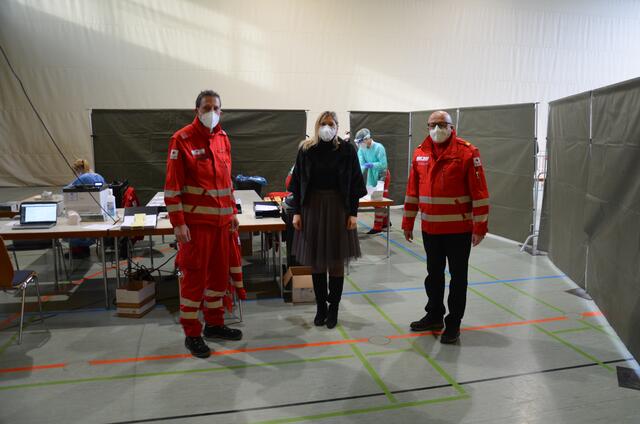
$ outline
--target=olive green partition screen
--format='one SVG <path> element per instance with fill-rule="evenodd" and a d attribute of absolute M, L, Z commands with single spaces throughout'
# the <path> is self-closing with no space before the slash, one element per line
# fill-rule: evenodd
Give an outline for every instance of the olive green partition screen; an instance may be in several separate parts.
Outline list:
<path fill-rule="evenodd" d="M 91 118 L 94 153 L 95 169 L 109 181 L 127 179 L 136 190 L 142 202 L 146 203 L 157 191 L 162 191 L 165 177 L 168 142 L 174 132 L 193 121 L 195 111 L 181 109 L 159 110 L 119 110 L 93 109 Z M 306 112 L 299 110 L 225 110 L 222 116 L 221 125 L 231 139 L 233 167 L 232 174 L 256 175 L 265 177 L 268 183 L 263 192 L 284 191 L 284 180 L 295 159 L 298 143 L 304 139 L 306 130 Z"/>

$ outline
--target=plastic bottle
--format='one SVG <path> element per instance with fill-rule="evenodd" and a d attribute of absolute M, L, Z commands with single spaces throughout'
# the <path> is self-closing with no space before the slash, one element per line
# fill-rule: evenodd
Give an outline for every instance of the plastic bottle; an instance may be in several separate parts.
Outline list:
<path fill-rule="evenodd" d="M 112 189 L 108 189 L 107 188 L 108 192 L 106 203 L 106 207 L 105 208 L 107 213 L 107 217 L 105 218 L 115 219 L 116 217 L 116 204 L 115 197 L 113 193 Z"/>

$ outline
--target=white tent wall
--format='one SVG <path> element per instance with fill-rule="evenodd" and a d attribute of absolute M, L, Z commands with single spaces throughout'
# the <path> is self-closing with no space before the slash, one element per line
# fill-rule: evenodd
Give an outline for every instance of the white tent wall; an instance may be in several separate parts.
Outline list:
<path fill-rule="evenodd" d="M 190 108 L 197 93 L 205 87 L 220 91 L 226 108 L 309 109 L 309 129 L 320 110 L 335 109 L 341 118 L 341 134 L 349 127 L 347 110 L 409 111 L 456 105 L 473 106 L 541 101 L 539 139 L 546 134 L 546 101 L 638 76 L 640 67 L 640 3 L 635 1 L 569 0 L 489 0 L 419 1 L 351 0 L 187 1 L 165 0 L 7 0 L 0 2 L 0 41 L 38 109 L 68 158 L 92 157 L 89 117 L 91 108 Z M 3 58 L 0 70 L 0 186 L 57 185 L 66 183 L 71 177 L 21 93 Z"/>

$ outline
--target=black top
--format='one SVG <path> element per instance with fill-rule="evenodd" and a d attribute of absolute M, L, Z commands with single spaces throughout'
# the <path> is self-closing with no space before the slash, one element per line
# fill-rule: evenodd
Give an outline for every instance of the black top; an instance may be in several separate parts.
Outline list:
<path fill-rule="evenodd" d="M 320 141 L 317 145 L 309 149 L 308 154 L 312 164 L 311 168 L 310 183 L 309 190 L 339 190 L 338 167 L 339 169 L 340 156 L 339 152 L 332 142 L 328 142 Z"/>
<path fill-rule="evenodd" d="M 344 205 L 350 216 L 357 216 L 357 212 L 360 198 L 367 194 L 356 150 L 353 145 L 338 138 L 338 147 L 335 151 L 333 144 L 320 141 L 319 145 L 306 150 L 299 149 L 289 189 L 293 194 L 293 198 L 290 204 L 294 214 L 299 214 L 301 209 L 307 202 L 309 190 L 322 189 L 322 185 L 328 183 L 334 187 L 337 183 L 337 189 L 341 193 Z M 328 172 L 327 169 L 333 169 L 333 172 Z M 328 160 L 322 161 L 323 157 Z"/>

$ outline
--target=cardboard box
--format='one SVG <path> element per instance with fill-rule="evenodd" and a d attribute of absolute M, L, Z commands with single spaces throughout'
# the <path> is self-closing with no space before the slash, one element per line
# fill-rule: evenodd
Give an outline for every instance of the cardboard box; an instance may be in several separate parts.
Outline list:
<path fill-rule="evenodd" d="M 116 293 L 117 315 L 122 317 L 139 318 L 143 316 L 153 309 L 156 294 L 154 282 L 144 281 L 136 280 L 138 281 L 129 281 L 125 287 L 116 289 Z"/>
<path fill-rule="evenodd" d="M 283 286 L 290 289 L 292 292 L 292 303 L 315 303 L 315 295 L 313 290 L 312 271 L 312 267 L 297 266 L 289 267 L 283 278 Z"/>

